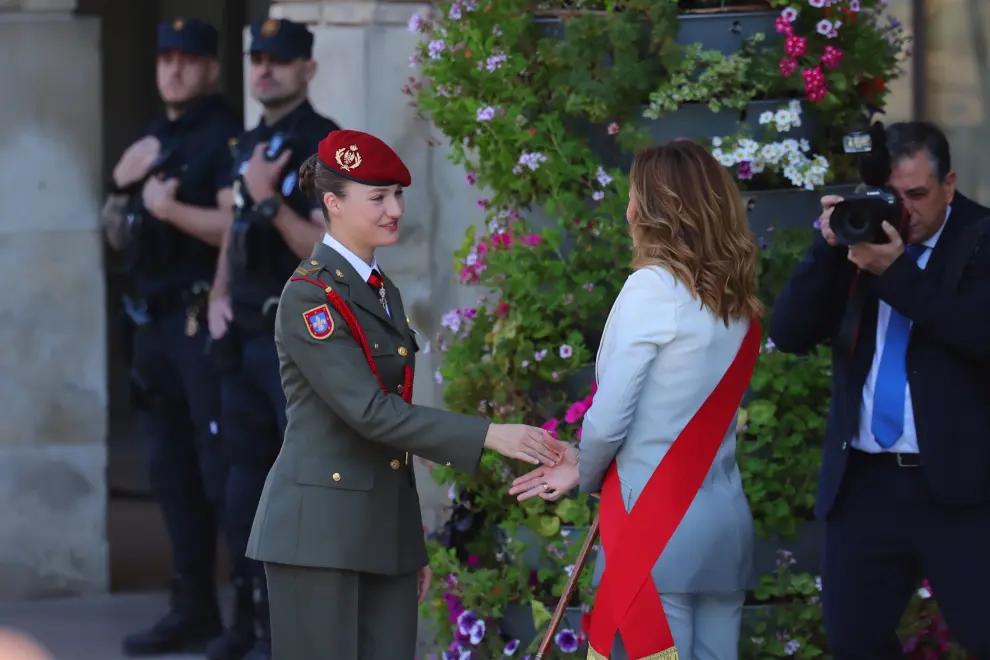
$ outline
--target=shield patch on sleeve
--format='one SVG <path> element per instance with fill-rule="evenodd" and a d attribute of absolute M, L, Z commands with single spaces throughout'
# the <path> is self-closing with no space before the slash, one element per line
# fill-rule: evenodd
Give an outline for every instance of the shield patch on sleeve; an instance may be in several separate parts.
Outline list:
<path fill-rule="evenodd" d="M 332 335 L 334 328 L 334 323 L 327 305 L 323 304 L 302 313 L 309 333 L 314 339 L 321 340 L 325 339 Z"/>

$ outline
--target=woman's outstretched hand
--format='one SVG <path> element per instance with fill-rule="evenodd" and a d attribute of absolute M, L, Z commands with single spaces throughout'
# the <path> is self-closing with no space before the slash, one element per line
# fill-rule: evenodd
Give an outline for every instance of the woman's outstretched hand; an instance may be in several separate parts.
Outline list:
<path fill-rule="evenodd" d="M 547 430 L 520 424 L 493 424 L 489 428 L 484 444 L 485 448 L 495 451 L 508 458 L 516 459 L 536 465 L 542 464 L 554 466 L 562 461 L 567 445 L 553 437 Z"/>
<path fill-rule="evenodd" d="M 520 502 L 537 496 L 549 501 L 554 501 L 558 499 L 577 485 L 579 481 L 578 464 L 578 451 L 572 447 L 568 447 L 562 461 L 555 467 L 542 466 L 535 469 L 530 472 L 515 479 L 509 491 L 509 495 L 515 495 Z"/>

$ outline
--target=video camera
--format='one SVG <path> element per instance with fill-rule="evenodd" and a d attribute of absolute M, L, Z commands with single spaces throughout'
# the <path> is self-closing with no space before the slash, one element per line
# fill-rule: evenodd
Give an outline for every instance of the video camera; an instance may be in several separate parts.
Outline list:
<path fill-rule="evenodd" d="M 891 171 L 890 159 L 886 144 L 886 130 L 882 122 L 874 122 L 868 131 L 856 131 L 843 136 L 843 149 L 846 154 L 860 154 L 859 168 L 862 181 L 868 187 L 865 192 L 843 196 L 844 200 L 834 206 L 829 226 L 840 244 L 848 246 L 865 242 L 878 244 L 890 242 L 882 227 L 883 222 L 888 222 L 904 236 L 907 226 L 905 210 L 898 197 L 885 187 Z"/>

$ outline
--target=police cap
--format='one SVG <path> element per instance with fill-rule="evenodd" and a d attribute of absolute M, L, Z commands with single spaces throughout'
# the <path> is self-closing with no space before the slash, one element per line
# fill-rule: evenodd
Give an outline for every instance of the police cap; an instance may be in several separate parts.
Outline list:
<path fill-rule="evenodd" d="M 285 19 L 276 19 L 270 18 L 251 25 L 251 39 L 250 54 L 265 54 L 283 61 L 290 61 L 298 59 L 311 59 L 314 36 L 305 24 L 295 22 Z"/>
<path fill-rule="evenodd" d="M 158 26 L 157 45 L 158 53 L 177 51 L 193 55 L 216 57 L 218 53 L 218 32 L 212 25 L 197 19 L 189 19 L 177 18 L 173 20 L 163 22 Z"/>
<path fill-rule="evenodd" d="M 350 130 L 335 130 L 319 143 L 318 158 L 322 165 L 337 174 L 356 182 L 373 186 L 384 186 L 397 184 L 407 188 L 411 183 L 411 175 L 405 164 L 392 148 L 375 136 L 360 131 Z"/>

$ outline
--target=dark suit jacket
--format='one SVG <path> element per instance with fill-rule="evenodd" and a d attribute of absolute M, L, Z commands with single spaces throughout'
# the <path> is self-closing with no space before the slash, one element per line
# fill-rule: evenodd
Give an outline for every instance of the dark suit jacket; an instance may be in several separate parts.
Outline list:
<path fill-rule="evenodd" d="M 925 270 L 920 269 L 909 255 L 903 254 L 879 277 L 863 273 L 868 293 L 853 354 L 834 345 L 848 301 L 854 268 L 844 247 L 830 247 L 819 234 L 776 301 L 771 324 L 771 337 L 779 350 L 803 355 L 822 342 L 832 343 L 832 390 L 815 513 L 821 518 L 828 514 L 839 492 L 852 439 L 858 431 L 863 388 L 875 351 L 878 298 L 914 321 L 906 360 L 923 471 L 935 497 L 944 503 L 966 505 L 990 500 L 990 243 L 986 237 L 963 276 L 957 292 L 949 295 L 940 288 L 949 252 L 960 227 L 990 215 L 990 210 L 957 193 L 945 226 Z"/>

